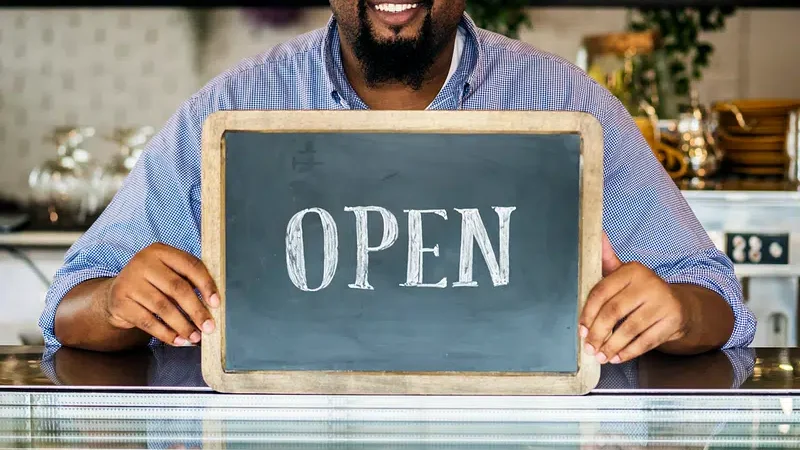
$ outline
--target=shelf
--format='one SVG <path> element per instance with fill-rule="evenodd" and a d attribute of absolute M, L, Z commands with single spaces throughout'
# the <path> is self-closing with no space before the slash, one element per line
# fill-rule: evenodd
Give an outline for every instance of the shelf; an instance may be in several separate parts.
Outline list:
<path fill-rule="evenodd" d="M 0 245 L 22 247 L 43 247 L 68 248 L 84 233 L 78 232 L 38 231 L 26 231 L 24 232 L 19 232 L 0 234 Z"/>

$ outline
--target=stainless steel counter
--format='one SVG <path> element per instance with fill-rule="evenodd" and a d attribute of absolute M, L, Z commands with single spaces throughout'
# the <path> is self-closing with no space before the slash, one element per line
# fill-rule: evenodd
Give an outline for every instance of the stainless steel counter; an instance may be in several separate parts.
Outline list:
<path fill-rule="evenodd" d="M 446 447 L 555 448 L 641 448 L 654 446 L 670 448 L 800 448 L 800 413 L 793 408 L 800 403 L 800 349 L 750 349 L 712 353 L 695 357 L 669 357 L 654 353 L 620 366 L 604 366 L 599 387 L 589 395 L 580 397 L 282 396 L 216 394 L 207 388 L 200 373 L 199 349 L 158 348 L 129 354 L 100 354 L 64 349 L 51 354 L 40 348 L 0 347 L 0 447 L 115 448 L 442 448 Z"/>

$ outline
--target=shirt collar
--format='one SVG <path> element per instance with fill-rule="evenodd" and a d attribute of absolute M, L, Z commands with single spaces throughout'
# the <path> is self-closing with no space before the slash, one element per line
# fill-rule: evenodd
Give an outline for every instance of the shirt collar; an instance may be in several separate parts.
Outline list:
<path fill-rule="evenodd" d="M 465 99 L 475 85 L 477 76 L 480 71 L 482 56 L 481 42 L 477 27 L 472 19 L 465 12 L 459 25 L 465 32 L 465 41 L 463 55 L 456 71 L 434 100 L 429 109 L 459 109 Z M 344 70 L 342 58 L 337 24 L 333 15 L 328 22 L 323 40 L 322 53 L 327 84 L 327 92 L 338 107 L 344 109 L 368 109 L 349 83 Z"/>

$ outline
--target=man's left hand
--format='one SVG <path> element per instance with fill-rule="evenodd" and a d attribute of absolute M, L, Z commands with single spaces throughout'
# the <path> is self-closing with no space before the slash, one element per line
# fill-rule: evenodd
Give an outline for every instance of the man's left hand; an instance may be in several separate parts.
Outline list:
<path fill-rule="evenodd" d="M 585 337 L 585 350 L 600 362 L 616 364 L 628 361 L 664 344 L 681 339 L 687 335 L 691 316 L 688 305 L 677 296 L 669 285 L 649 268 L 638 262 L 623 263 L 617 256 L 604 232 L 603 238 L 602 263 L 603 278 L 590 292 L 579 323 L 581 337 Z"/>

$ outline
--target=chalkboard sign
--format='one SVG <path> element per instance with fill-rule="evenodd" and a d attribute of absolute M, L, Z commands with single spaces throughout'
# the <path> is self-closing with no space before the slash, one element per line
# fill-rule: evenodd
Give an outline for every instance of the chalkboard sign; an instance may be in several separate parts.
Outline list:
<path fill-rule="evenodd" d="M 588 291 L 600 279 L 602 196 L 602 129 L 594 117 L 576 112 L 484 111 L 230 111 L 211 114 L 203 129 L 202 224 L 203 259 L 219 286 L 222 305 L 214 314 L 218 330 L 203 340 L 203 374 L 210 387 L 221 392 L 304 394 L 380 394 L 489 395 L 584 394 L 596 385 L 600 370 L 595 360 L 582 352 L 576 324 Z"/>

